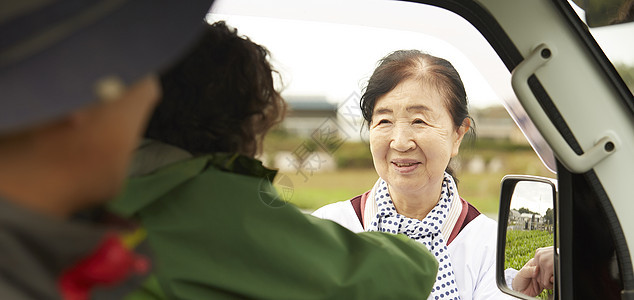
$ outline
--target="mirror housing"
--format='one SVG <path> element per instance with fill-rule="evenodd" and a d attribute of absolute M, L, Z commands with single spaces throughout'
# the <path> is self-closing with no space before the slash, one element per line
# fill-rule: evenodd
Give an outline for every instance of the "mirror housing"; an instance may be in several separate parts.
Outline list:
<path fill-rule="evenodd" d="M 556 180 L 543 177 L 520 175 L 507 175 L 502 179 L 501 188 L 496 261 L 496 282 L 499 289 L 505 293 L 521 299 L 534 299 L 536 298 L 511 289 L 512 281 L 529 260 L 536 254 L 536 250 L 540 249 L 542 257 L 552 258 L 554 279 L 553 284 L 555 286 L 558 258 L 555 246 L 556 222 L 556 201 L 557 197 Z M 514 232 L 511 237 L 506 236 L 510 232 Z M 542 297 L 544 292 L 540 291 Z"/>

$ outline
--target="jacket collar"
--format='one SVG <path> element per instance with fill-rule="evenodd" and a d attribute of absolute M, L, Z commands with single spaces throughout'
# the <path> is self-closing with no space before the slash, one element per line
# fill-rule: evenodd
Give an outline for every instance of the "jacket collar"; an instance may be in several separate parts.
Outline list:
<path fill-rule="evenodd" d="M 277 172 L 276 170 L 267 169 L 263 166 L 261 161 L 241 155 L 233 153 L 215 153 L 212 154 L 186 159 L 163 166 L 148 174 L 143 176 L 133 177 L 128 179 L 123 193 L 118 197 L 109 203 L 109 208 L 115 213 L 125 217 L 130 217 L 157 199 L 161 197 L 190 179 L 195 177 L 209 168 L 217 169 L 222 171 L 261 178 L 265 178 L 272 182 Z"/>

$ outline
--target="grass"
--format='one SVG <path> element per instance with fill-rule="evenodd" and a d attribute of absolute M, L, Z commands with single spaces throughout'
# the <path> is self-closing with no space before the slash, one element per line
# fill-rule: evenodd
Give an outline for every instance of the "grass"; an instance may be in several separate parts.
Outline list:
<path fill-rule="evenodd" d="M 462 159 L 467 159 L 469 155 L 480 155 L 486 160 L 496 157 L 501 159 L 503 163 L 503 169 L 499 172 L 486 172 L 480 173 L 456 172 L 459 179 L 458 185 L 460 196 L 471 203 L 483 213 L 492 216 L 496 216 L 498 212 L 499 202 L 500 182 L 505 174 L 523 174 L 553 177 L 554 175 L 547 170 L 533 151 L 529 149 L 499 150 L 484 149 L 467 151 Z M 374 168 L 341 169 L 333 172 L 324 172 L 308 174 L 306 178 L 299 174 L 285 173 L 293 183 L 293 195 L 289 201 L 300 208 L 311 211 L 327 204 L 349 199 L 370 189 L 378 177 Z"/>
<path fill-rule="evenodd" d="M 483 213 L 492 216 L 497 216 L 499 203 L 500 182 L 505 174 L 521 174 L 554 177 L 552 173 L 545 168 L 537 156 L 528 145 L 518 145 L 502 140 L 476 139 L 475 141 L 463 143 L 457 161 L 467 162 L 477 155 L 487 164 L 493 160 L 498 160 L 502 166 L 501 170 L 476 173 L 469 173 L 464 165 L 461 170 L 457 168 L 458 186 L 460 196 L 471 203 Z M 316 172 L 305 177 L 301 174 L 283 173 L 290 178 L 293 185 L 293 194 L 289 201 L 302 209 L 311 211 L 330 203 L 349 199 L 370 189 L 378 177 L 373 167 L 371 155 L 368 145 L 363 142 L 350 142 L 344 144 L 333 153 L 339 169 L 332 172 Z M 268 153 L 271 158 L 276 151 L 294 151 L 299 145 L 311 139 L 291 135 L 283 130 L 273 130 L 264 141 L 264 152 Z"/>
<path fill-rule="evenodd" d="M 512 230 L 507 231 L 505 253 L 505 269 L 510 268 L 520 270 L 524 264 L 534 257 L 536 249 L 543 247 L 554 246 L 554 237 L 552 232 L 533 230 L 532 231 Z M 553 289 L 548 290 L 544 290 L 541 294 L 536 297 L 539 299 L 551 299 L 549 296 L 553 294 Z"/>
<path fill-rule="evenodd" d="M 537 248 L 553 246 L 554 244 L 554 234 L 546 231 L 533 230 L 529 231 L 519 230 L 508 230 L 506 238 L 505 257 L 505 268 L 512 268 L 518 270 L 520 270 L 528 260 L 534 257 Z"/>
<path fill-rule="evenodd" d="M 299 174 L 287 173 L 283 173 L 293 181 L 294 192 L 289 202 L 290 202 L 303 209 L 312 211 L 327 204 L 349 199 L 370 189 L 378 177 L 374 169 L 367 169 L 345 169 L 332 172 L 326 172 L 307 174 L 307 179 Z"/>
<path fill-rule="evenodd" d="M 349 199 L 369 190 L 373 185 L 378 177 L 374 169 L 351 169 L 332 172 L 315 173 L 306 180 L 302 175 L 286 174 L 293 182 L 294 192 L 289 202 L 305 210 L 314 210 L 324 205 Z M 497 214 L 499 203 L 499 190 L 502 173 L 496 174 L 462 174 L 458 186 L 461 197 L 468 201 L 486 215 Z"/>
<path fill-rule="evenodd" d="M 481 212 L 488 215 L 497 215 L 499 207 L 499 198 L 500 182 L 505 173 L 483 173 L 479 174 L 467 173 L 458 174 L 459 181 L 458 185 L 459 195 L 473 205 Z"/>

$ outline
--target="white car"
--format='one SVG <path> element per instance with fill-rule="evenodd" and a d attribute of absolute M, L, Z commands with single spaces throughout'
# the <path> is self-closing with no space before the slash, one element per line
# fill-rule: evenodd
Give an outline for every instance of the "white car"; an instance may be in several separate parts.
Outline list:
<path fill-rule="evenodd" d="M 634 203 L 632 194 L 634 162 L 634 97 L 612 61 L 627 60 L 634 65 L 634 23 L 612 25 L 596 29 L 591 26 L 632 21 L 632 10 L 622 15 L 622 19 L 599 18 L 592 9 L 613 2 L 616 8 L 632 9 L 632 1 L 576 1 L 579 5 L 563 0 L 431 0 L 404 2 L 382 1 L 286 1 L 280 0 L 252 1 L 242 0 L 226 1 L 218 0 L 212 10 L 215 14 L 339 24 L 389 30 L 421 33 L 441 39 L 459 49 L 483 76 L 498 96 L 548 168 L 556 172 L 557 181 L 528 177 L 507 177 L 503 183 L 498 238 L 498 287 L 516 297 L 527 297 L 508 288 L 504 281 L 505 250 L 507 229 L 548 230 L 554 233 L 555 280 L 553 294 L 555 299 L 634 299 L 634 270 L 632 263 L 634 244 Z M 554 217 L 523 219 L 522 223 L 510 224 L 512 203 L 519 198 L 512 193 L 521 181 L 533 181 L 548 184 L 546 201 L 554 213 Z M 336 51 L 343 51 L 359 37 L 351 36 L 349 41 L 328 45 Z M 304 57 L 318 66 L 325 59 L 317 55 Z M 610 34 L 617 46 L 597 43 L 609 40 Z M 343 65 L 334 74 L 354 67 Z M 293 40 L 287 31 L 278 35 Z M 494 59 L 482 58 L 483 53 L 492 55 Z M 480 36 L 472 40 L 471 33 Z M 255 40 L 267 45 L 267 41 Z"/>

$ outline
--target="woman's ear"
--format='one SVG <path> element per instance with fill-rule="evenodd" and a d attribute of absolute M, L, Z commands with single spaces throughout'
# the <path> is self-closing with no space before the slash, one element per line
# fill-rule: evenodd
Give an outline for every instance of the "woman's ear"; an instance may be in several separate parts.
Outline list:
<path fill-rule="evenodd" d="M 455 134 L 455 138 L 452 149 L 451 157 L 455 157 L 458 154 L 461 143 L 465 135 L 469 130 L 471 126 L 471 119 L 466 117 L 463 121 L 461 126 L 457 128 Z"/>

